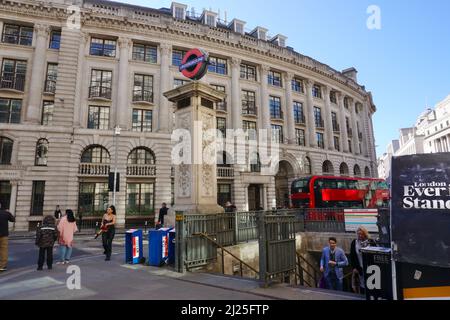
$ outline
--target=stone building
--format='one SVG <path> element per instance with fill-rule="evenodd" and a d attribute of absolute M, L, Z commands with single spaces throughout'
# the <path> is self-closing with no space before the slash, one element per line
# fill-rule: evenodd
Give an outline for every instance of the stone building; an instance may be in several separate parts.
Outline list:
<path fill-rule="evenodd" d="M 63 209 L 71 208 L 86 219 L 103 213 L 113 196 L 108 190 L 108 175 L 117 166 L 120 190 L 116 199 L 119 223 L 152 215 L 152 210 L 173 199 L 173 169 L 171 163 L 171 132 L 173 125 L 173 106 L 162 94 L 188 81 L 178 70 L 183 54 L 191 48 L 199 47 L 210 53 L 211 62 L 207 76 L 201 80 L 226 93 L 226 101 L 217 105 L 217 128 L 272 129 L 273 138 L 281 142 L 280 168 L 276 176 L 262 174 L 258 165 L 239 166 L 223 165 L 218 168 L 218 198 L 221 205 L 229 199 L 241 210 L 282 206 L 288 202 L 289 184 L 296 176 L 315 174 L 377 176 L 372 117 L 376 109 L 370 92 L 357 83 L 357 71 L 353 68 L 339 72 L 286 46 L 287 37 L 280 35 L 269 37 L 267 29 L 258 26 L 248 33 L 244 21 L 236 19 L 226 23 L 218 18 L 217 13 L 205 10 L 201 15 L 196 15 L 185 5 L 173 2 L 171 8 L 154 9 L 100 0 L 1 0 L 0 5 L 0 57 L 2 61 L 0 88 L 0 202 L 17 215 L 16 230 L 27 230 L 60 205 Z M 115 127 L 120 127 L 120 134 L 116 134 Z"/>

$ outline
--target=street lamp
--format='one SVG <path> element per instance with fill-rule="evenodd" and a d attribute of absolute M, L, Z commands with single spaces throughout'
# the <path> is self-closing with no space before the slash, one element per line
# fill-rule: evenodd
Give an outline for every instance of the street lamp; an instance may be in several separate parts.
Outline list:
<path fill-rule="evenodd" d="M 113 205 L 116 206 L 116 195 L 117 179 L 117 175 L 118 167 L 117 169 L 118 163 L 118 138 L 121 132 L 121 130 L 120 126 L 116 126 L 115 129 L 114 133 L 115 153 L 114 173 L 113 195 Z"/>

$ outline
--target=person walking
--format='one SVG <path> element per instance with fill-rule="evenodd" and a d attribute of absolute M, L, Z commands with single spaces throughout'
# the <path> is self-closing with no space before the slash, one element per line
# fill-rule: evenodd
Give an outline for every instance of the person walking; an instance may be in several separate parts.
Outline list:
<path fill-rule="evenodd" d="M 328 289 L 339 291 L 343 291 L 343 279 L 344 277 L 343 268 L 348 265 L 348 260 L 344 252 L 341 248 L 337 247 L 337 239 L 334 237 L 329 237 L 329 245 L 323 249 L 322 254 L 320 261 L 320 270 L 324 275 L 327 286 L 327 290 Z"/>
<path fill-rule="evenodd" d="M 47 266 L 50 271 L 52 269 L 53 261 L 53 250 L 54 244 L 58 237 L 58 233 L 56 229 L 56 220 L 53 216 L 49 215 L 43 219 L 42 226 L 37 228 L 36 235 L 35 243 L 39 248 L 38 268 L 37 269 L 38 271 L 42 271 L 45 258 L 46 257 Z"/>
<path fill-rule="evenodd" d="M 56 264 L 69 264 L 73 249 L 73 243 L 74 233 L 78 231 L 74 214 L 71 209 L 66 210 L 66 214 L 60 221 L 57 228 L 59 232 L 60 257 L 60 261 Z"/>
<path fill-rule="evenodd" d="M 15 218 L 9 211 L 3 210 L 0 203 L 0 272 L 3 272 L 7 270 L 8 254 L 8 247 L 9 227 L 9 222 L 15 222 Z"/>
<path fill-rule="evenodd" d="M 104 250 L 104 254 L 106 255 L 105 261 L 110 261 L 112 253 L 112 245 L 115 234 L 116 214 L 116 210 L 115 206 L 110 206 L 107 210 L 103 217 L 102 222 L 101 229 L 105 231 L 102 234 L 102 241 Z"/>
<path fill-rule="evenodd" d="M 234 205 L 229 201 L 228 201 L 225 206 L 225 212 L 228 213 L 232 213 L 236 212 L 237 209 L 235 205 Z"/>
<path fill-rule="evenodd" d="M 168 213 L 168 209 L 169 210 L 166 203 L 162 203 L 162 207 L 160 209 L 158 219 L 158 224 L 161 228 L 164 227 L 164 221 L 165 217 Z"/>
<path fill-rule="evenodd" d="M 57 205 L 54 213 L 54 216 L 56 220 L 60 220 L 62 217 L 62 213 L 60 209 L 60 207 L 61 206 Z"/>
<path fill-rule="evenodd" d="M 367 229 L 361 226 L 357 230 L 357 239 L 354 239 L 351 244 L 350 257 L 350 264 L 353 270 L 352 273 L 352 288 L 354 292 L 360 294 L 365 292 L 365 284 L 363 267 L 363 263 L 361 249 L 370 246 L 375 246 L 376 244 L 374 240 L 370 239 L 370 235 Z"/>

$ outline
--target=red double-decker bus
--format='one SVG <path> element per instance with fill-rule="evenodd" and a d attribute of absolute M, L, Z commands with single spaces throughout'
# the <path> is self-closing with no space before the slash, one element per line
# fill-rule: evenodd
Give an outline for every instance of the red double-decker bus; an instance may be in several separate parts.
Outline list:
<path fill-rule="evenodd" d="M 389 188 L 386 182 L 381 179 L 322 176 L 313 176 L 295 180 L 292 184 L 291 191 L 291 197 L 292 203 L 295 208 L 356 208 L 372 208 L 387 207 L 389 204 Z"/>

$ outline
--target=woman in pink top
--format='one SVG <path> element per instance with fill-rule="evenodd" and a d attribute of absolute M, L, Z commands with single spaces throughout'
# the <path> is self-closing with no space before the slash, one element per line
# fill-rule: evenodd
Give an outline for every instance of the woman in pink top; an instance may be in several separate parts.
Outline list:
<path fill-rule="evenodd" d="M 68 264 L 70 260 L 72 254 L 73 242 L 74 233 L 78 231 L 74 214 L 72 210 L 68 209 L 65 216 L 61 219 L 58 225 L 59 236 L 60 252 L 60 257 L 61 261 L 57 264 Z"/>

